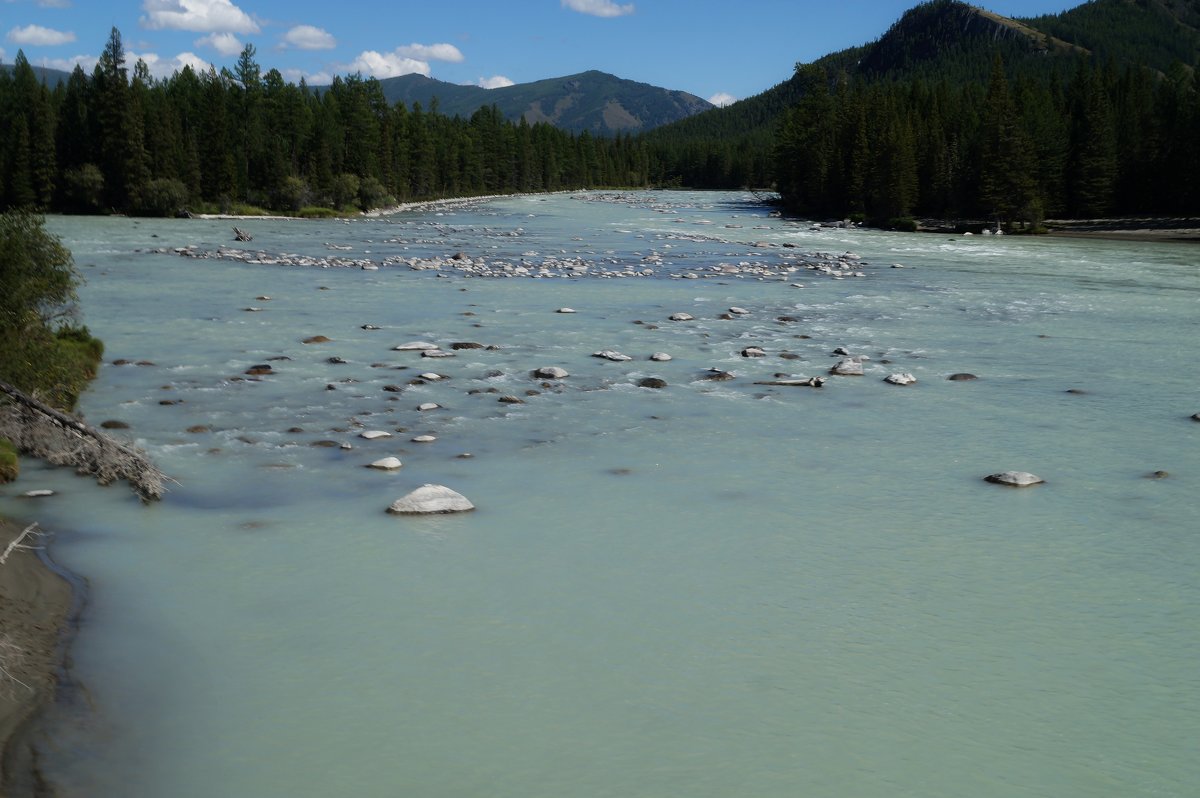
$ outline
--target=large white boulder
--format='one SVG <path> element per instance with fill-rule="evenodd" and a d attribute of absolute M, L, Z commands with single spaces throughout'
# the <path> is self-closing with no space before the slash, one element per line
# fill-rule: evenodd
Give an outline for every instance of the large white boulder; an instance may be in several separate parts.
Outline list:
<path fill-rule="evenodd" d="M 862 376 L 864 372 L 861 360 L 851 357 L 844 357 L 830 369 L 830 374 L 845 376 Z"/>
<path fill-rule="evenodd" d="M 367 467 L 380 470 L 395 470 L 402 467 L 402 462 L 396 456 L 390 456 L 372 462 Z"/>
<path fill-rule="evenodd" d="M 432 514 L 462 512 L 474 510 L 475 506 L 463 495 L 447 487 L 433 484 L 426 484 L 393 502 L 388 509 L 389 514 Z"/>
<path fill-rule="evenodd" d="M 434 350 L 438 348 L 438 344 L 422 341 L 414 341 L 393 346 L 393 351 L 421 351 Z"/>

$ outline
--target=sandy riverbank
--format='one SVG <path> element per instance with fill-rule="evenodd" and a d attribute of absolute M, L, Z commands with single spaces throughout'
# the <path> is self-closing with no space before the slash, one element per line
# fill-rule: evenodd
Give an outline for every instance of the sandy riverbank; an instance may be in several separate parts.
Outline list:
<path fill-rule="evenodd" d="M 1119 218 L 1064 220 L 1046 220 L 1044 224 L 1049 229 L 1049 235 L 1058 237 L 1097 238 L 1132 241 L 1183 241 L 1200 242 L 1200 218 L 1178 217 L 1131 217 Z"/>
<path fill-rule="evenodd" d="M 60 668 L 62 633 L 73 609 L 71 586 L 43 563 L 35 550 L 14 550 L 0 570 L 0 679 L 0 797 L 12 798 L 24 794 L 30 765 L 27 747 L 22 743 L 22 730 L 39 709 L 53 698 Z M 0 519 L 0 552 L 25 528 Z"/>

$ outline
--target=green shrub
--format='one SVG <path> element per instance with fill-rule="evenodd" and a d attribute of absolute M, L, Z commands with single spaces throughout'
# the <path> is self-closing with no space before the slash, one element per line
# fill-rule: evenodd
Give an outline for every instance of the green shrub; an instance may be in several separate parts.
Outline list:
<path fill-rule="evenodd" d="M 175 179 L 162 178 L 149 181 L 140 193 L 139 200 L 137 204 L 137 212 L 142 215 L 157 217 L 174 217 L 188 205 L 188 189 L 184 183 Z"/>
<path fill-rule="evenodd" d="M 888 229 L 905 232 L 916 232 L 918 228 L 916 220 L 906 217 L 896 217 L 888 220 L 884 226 Z"/>
<path fill-rule="evenodd" d="M 339 218 L 345 216 L 345 214 L 331 208 L 319 206 L 306 206 L 297 211 L 297 216 L 304 218 L 318 219 L 333 218 Z"/>
<path fill-rule="evenodd" d="M 0 438 L 0 484 L 11 482 L 16 480 L 19 474 L 19 467 L 18 454 L 14 445 L 6 439 Z"/>

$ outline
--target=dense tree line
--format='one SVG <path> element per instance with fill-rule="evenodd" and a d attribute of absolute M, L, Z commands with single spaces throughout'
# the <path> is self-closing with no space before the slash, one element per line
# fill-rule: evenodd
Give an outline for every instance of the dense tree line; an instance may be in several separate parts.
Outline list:
<path fill-rule="evenodd" d="M 856 213 L 880 221 L 916 215 L 946 218 L 978 218 L 1037 223 L 1044 217 L 1089 217 L 1129 213 L 1188 214 L 1200 212 L 1200 103 L 1191 70 L 1178 68 L 1166 76 L 1134 65 L 1121 70 L 1080 57 L 1066 77 L 1054 70 L 1007 75 L 1001 58 L 996 54 L 988 82 L 931 83 L 920 77 L 897 81 L 871 81 L 842 74 L 832 77 L 817 65 L 801 66 L 797 74 L 805 84 L 804 96 L 782 119 L 776 139 L 775 180 L 786 205 L 801 213 L 839 217 Z"/>
<path fill-rule="evenodd" d="M 642 186 L 648 181 L 649 159 L 644 144 L 628 136 L 600 138 L 583 133 L 575 137 L 550 125 L 507 122 L 494 107 L 480 109 L 468 119 L 449 118 L 418 105 L 388 104 L 376 79 L 339 78 L 324 92 L 286 82 L 276 69 L 262 74 L 252 45 L 245 48 L 233 71 L 181 69 L 168 79 L 154 79 L 141 60 L 129 74 L 119 31 L 114 29 L 92 74 L 77 67 L 66 82 L 52 89 L 39 82 L 22 52 L 17 55 L 11 74 L 0 70 L 0 117 L 6 128 L 0 143 L 0 208 L 25 206 L 81 212 L 116 211 L 164 215 L 185 208 L 229 209 L 242 203 L 292 212 L 308 206 L 366 209 L 397 201 L 484 194 L 541 191 L 596 186 Z"/>

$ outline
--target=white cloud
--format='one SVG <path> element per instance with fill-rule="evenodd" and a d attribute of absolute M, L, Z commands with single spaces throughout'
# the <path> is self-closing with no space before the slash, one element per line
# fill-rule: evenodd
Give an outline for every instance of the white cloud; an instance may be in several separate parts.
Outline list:
<path fill-rule="evenodd" d="M 77 55 L 70 58 L 43 59 L 36 65 L 71 73 L 77 65 L 82 67 L 85 73 L 89 74 L 93 71 L 98 60 L 97 56 L 87 55 Z"/>
<path fill-rule="evenodd" d="M 730 94 L 725 92 L 719 92 L 708 98 L 708 102 L 709 102 L 718 107 L 724 107 L 730 105 L 739 99 Z"/>
<path fill-rule="evenodd" d="M 437 60 L 456 63 L 466 60 L 463 55 L 454 45 L 442 43 L 427 45 L 415 44 L 397 47 L 393 53 L 399 56 L 424 61 Z"/>
<path fill-rule="evenodd" d="M 132 75 L 132 66 L 140 59 L 145 62 L 151 74 L 157 78 L 166 78 L 181 70 L 186 66 L 191 66 L 195 72 L 208 71 L 211 62 L 191 52 L 183 52 L 171 58 L 164 58 L 154 53 L 139 53 L 127 52 L 127 64 Z"/>
<path fill-rule="evenodd" d="M 430 67 L 428 62 L 406 57 L 396 52 L 384 54 L 374 51 L 363 51 L 353 62 L 345 66 L 345 70 L 352 73 L 359 72 L 378 78 L 385 78 L 414 73 L 430 76 Z"/>
<path fill-rule="evenodd" d="M 16 44 L 39 46 L 54 46 L 76 41 L 76 35 L 72 32 L 63 32 L 31 24 L 23 28 L 15 27 L 7 33 L 7 40 Z"/>
<path fill-rule="evenodd" d="M 480 77 L 475 85 L 487 89 L 503 88 L 514 85 L 514 81 L 502 75 L 497 75 L 487 78 Z"/>
<path fill-rule="evenodd" d="M 581 13 L 599 17 L 613 17 L 626 15 L 634 13 L 635 7 L 633 3 L 620 5 L 608 0 L 561 0 L 561 6 Z"/>
<path fill-rule="evenodd" d="M 143 0 L 143 10 L 147 12 L 140 20 L 143 26 L 153 29 L 172 29 L 207 32 L 257 33 L 261 30 L 252 18 L 228 0 Z"/>
<path fill-rule="evenodd" d="M 294 84 L 298 84 L 302 78 L 311 86 L 320 86 L 332 84 L 333 76 L 326 72 L 309 73 L 299 69 L 291 68 L 285 69 L 282 73 L 287 81 Z"/>
<path fill-rule="evenodd" d="M 310 50 L 333 49 L 336 45 L 336 40 L 331 34 L 324 30 L 310 25 L 300 25 L 292 28 L 284 34 L 283 39 L 284 44 L 299 49 Z"/>
<path fill-rule="evenodd" d="M 7 54 L 4 48 L 0 47 L 0 62 L 1 62 L 6 58 Z"/>
<path fill-rule="evenodd" d="M 70 0 L 38 0 L 38 6 L 45 8 L 68 8 L 72 6 Z"/>
<path fill-rule="evenodd" d="M 198 47 L 210 47 L 222 55 L 231 56 L 240 54 L 244 48 L 244 44 L 233 34 L 227 33 L 217 33 L 195 40 L 194 44 Z"/>

